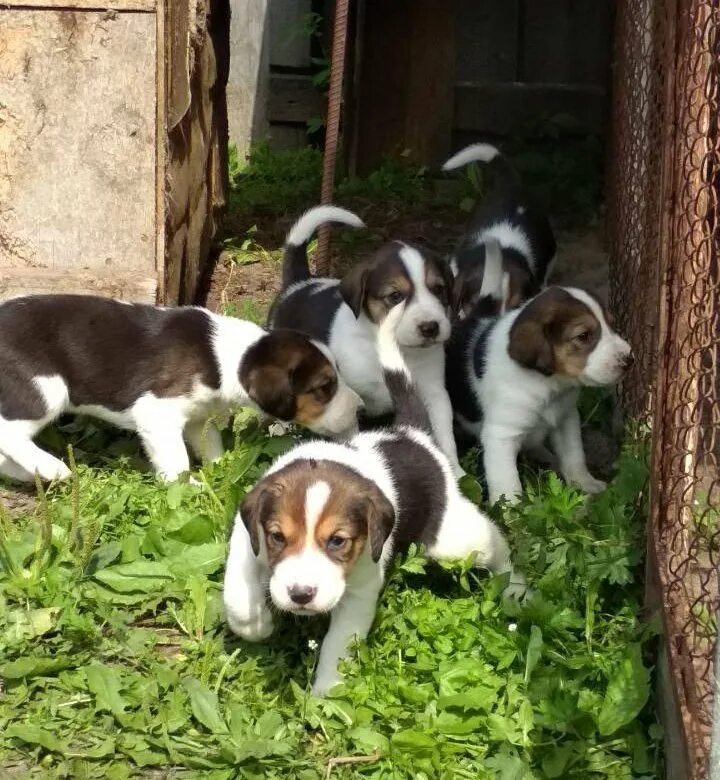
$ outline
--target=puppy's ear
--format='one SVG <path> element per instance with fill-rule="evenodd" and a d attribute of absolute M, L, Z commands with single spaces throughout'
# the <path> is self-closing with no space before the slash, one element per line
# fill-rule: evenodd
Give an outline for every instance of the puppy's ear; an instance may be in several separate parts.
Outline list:
<path fill-rule="evenodd" d="M 521 311 L 511 328 L 509 338 L 508 352 L 511 358 L 525 367 L 536 370 L 548 377 L 554 373 L 555 364 L 553 347 L 549 339 L 542 319 L 537 317 L 532 304 Z"/>
<path fill-rule="evenodd" d="M 438 258 L 437 263 L 438 268 L 442 276 L 447 291 L 448 301 L 448 305 L 453 316 L 455 316 L 458 310 L 455 304 L 455 284 L 456 280 L 448 261 L 443 258 Z"/>
<path fill-rule="evenodd" d="M 451 310 L 453 317 L 456 317 L 467 308 L 471 308 L 474 303 L 473 297 L 476 297 L 480 287 L 480 282 L 477 278 L 477 272 L 473 267 L 472 271 L 462 271 L 458 276 L 453 279 L 451 290 Z"/>
<path fill-rule="evenodd" d="M 296 413 L 296 398 L 293 389 L 291 368 L 268 365 L 261 365 L 250 370 L 244 381 L 245 387 L 250 397 L 262 411 L 278 419 L 286 421 L 293 420 Z"/>
<path fill-rule="evenodd" d="M 273 505 L 277 492 L 266 480 L 261 480 L 250 492 L 246 494 L 240 506 L 240 514 L 249 535 L 253 552 L 257 556 L 259 552 L 259 536 L 263 518 L 268 516 L 273 510 Z"/>
<path fill-rule="evenodd" d="M 361 512 L 366 518 L 368 538 L 372 560 L 378 562 L 382 553 L 383 546 L 393 529 L 395 521 L 395 511 L 387 497 L 374 485 L 357 498 L 361 504 Z"/>
<path fill-rule="evenodd" d="M 344 301 L 352 310 L 356 318 L 360 315 L 364 303 L 367 279 L 369 272 L 369 267 L 366 262 L 362 262 L 351 269 L 342 279 L 340 283 L 340 292 Z"/>

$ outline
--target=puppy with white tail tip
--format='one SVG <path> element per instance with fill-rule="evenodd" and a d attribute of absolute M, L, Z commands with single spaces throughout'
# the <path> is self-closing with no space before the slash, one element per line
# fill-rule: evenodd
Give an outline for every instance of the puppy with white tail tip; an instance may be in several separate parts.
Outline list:
<path fill-rule="evenodd" d="M 236 635 L 252 641 L 265 639 L 274 629 L 266 591 L 277 609 L 298 615 L 331 614 L 330 628 L 322 644 L 313 689 L 320 696 L 340 680 L 338 665 L 355 637 L 364 639 L 372 626 L 378 599 L 392 558 L 413 543 L 422 544 L 430 557 L 438 559 L 464 559 L 473 554 L 478 567 L 509 574 L 507 596 L 520 597 L 525 591 L 525 579 L 512 568 L 508 545 L 499 528 L 460 492 L 448 460 L 432 439 L 430 421 L 424 402 L 417 392 L 395 334 L 407 304 L 399 304 L 388 313 L 378 331 L 378 352 L 384 378 L 396 411 L 395 424 L 388 429 L 361 433 L 345 444 L 318 441 L 301 444 L 279 459 L 242 502 L 232 533 L 224 583 L 224 601 L 228 625 Z"/>
<path fill-rule="evenodd" d="M 453 279 L 449 265 L 414 246 L 398 241 L 388 242 L 369 258 L 356 264 L 341 280 L 311 277 L 305 247 L 318 226 L 326 222 L 339 223 L 357 227 L 363 224 L 355 214 L 334 206 L 321 206 L 312 209 L 301 217 L 288 234 L 283 265 L 283 286 L 270 311 L 268 322 L 271 328 L 293 327 L 326 344 L 336 358 L 340 374 L 363 400 L 365 414 L 370 418 L 383 416 L 393 411 L 391 395 L 385 383 L 377 352 L 377 330 L 392 308 L 405 301 L 397 327 L 397 338 L 415 384 L 429 411 L 432 433 L 458 477 L 464 473 L 459 464 L 452 426 L 452 410 L 444 382 L 445 361 L 444 343 L 450 335 Z"/>
<path fill-rule="evenodd" d="M 469 146 L 452 156 L 442 167 L 442 171 L 453 171 L 474 162 L 488 163 L 496 174 L 493 186 L 473 213 L 465 233 L 451 260 L 451 266 L 456 277 L 454 296 L 460 318 L 464 318 L 478 301 L 486 266 L 486 254 L 490 249 L 490 242 L 496 242 L 502 256 L 503 269 L 508 281 L 503 303 L 506 309 L 515 308 L 538 292 L 545 284 L 555 258 L 556 243 L 552 228 L 543 209 L 523 184 L 514 168 L 495 146 L 485 143 L 477 143 Z"/>

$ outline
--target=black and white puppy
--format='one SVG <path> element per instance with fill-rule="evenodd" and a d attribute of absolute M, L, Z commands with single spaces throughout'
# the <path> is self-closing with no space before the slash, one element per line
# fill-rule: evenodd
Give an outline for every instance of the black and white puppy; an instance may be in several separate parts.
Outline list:
<path fill-rule="evenodd" d="M 575 288 L 549 287 L 518 309 L 499 316 L 491 296 L 483 297 L 467 317 L 457 323 L 447 347 L 447 383 L 458 423 L 462 429 L 481 443 L 490 502 L 494 502 L 503 496 L 513 501 L 522 493 L 516 458 L 522 448 L 546 461 L 545 441 L 548 435 L 564 479 L 591 493 L 600 492 L 606 485 L 590 475 L 586 463 L 577 404 L 581 386 L 609 386 L 618 382 L 632 362 L 631 347 L 613 329 L 604 307 L 589 293 Z"/>
<path fill-rule="evenodd" d="M 353 434 L 357 429 L 357 411 L 361 400 L 340 377 L 328 348 L 298 332 L 285 330 L 269 333 L 253 323 L 219 315 L 198 307 L 171 308 L 133 304 L 87 295 L 38 295 L 11 299 L 0 306 L 0 475 L 31 482 L 35 473 L 47 480 L 68 478 L 70 472 L 63 462 L 38 447 L 32 440 L 40 430 L 65 412 L 88 414 L 138 433 L 154 469 L 168 481 L 190 468 L 183 435 L 197 455 L 211 461 L 221 456 L 223 451 L 219 430 L 207 420 L 236 406 L 251 406 L 283 420 L 295 421 L 321 434 Z"/>
<path fill-rule="evenodd" d="M 486 255 L 491 241 L 496 241 L 502 254 L 503 268 L 508 280 L 503 307 L 513 309 L 537 293 L 545 284 L 552 267 L 556 251 L 555 237 L 545 212 L 521 182 L 516 172 L 497 148 L 489 144 L 480 143 L 471 145 L 454 155 L 443 165 L 442 170 L 451 171 L 473 162 L 493 163 L 496 175 L 492 188 L 476 209 L 450 263 L 456 278 L 454 297 L 460 318 L 467 315 L 479 298 L 486 264 Z"/>
<path fill-rule="evenodd" d="M 406 302 L 397 328 L 398 340 L 416 386 L 428 409 L 433 433 L 441 449 L 448 458 L 456 475 L 462 475 L 452 428 L 452 410 L 444 381 L 445 362 L 444 343 L 450 335 L 451 290 L 453 279 L 450 269 L 442 259 L 431 257 L 416 247 L 397 241 L 386 243 L 369 259 L 359 263 L 342 280 L 311 277 L 306 254 L 307 243 L 319 225 L 335 221 L 356 227 L 363 224 L 356 215 L 332 205 L 313 208 L 302 216 L 288 234 L 285 251 L 282 289 L 269 314 L 269 327 L 293 327 L 326 344 L 334 355 L 341 375 L 363 400 L 365 413 L 372 418 L 392 412 L 392 400 L 384 379 L 377 352 L 377 329 L 392 308 L 401 302 Z"/>
<path fill-rule="evenodd" d="M 505 595 L 520 596 L 525 590 L 524 578 L 512 569 L 508 546 L 501 531 L 460 492 L 447 459 L 432 440 L 429 416 L 406 365 L 396 337 L 408 304 L 403 302 L 391 310 L 379 328 L 379 357 L 396 412 L 395 424 L 389 429 L 361 433 L 346 444 L 316 441 L 302 444 L 278 459 L 242 502 L 232 533 L 224 583 L 224 600 L 227 622 L 234 633 L 252 642 L 268 637 L 274 628 L 267 593 L 276 608 L 301 616 L 330 612 L 330 626 L 322 644 L 313 691 L 323 695 L 339 680 L 338 663 L 347 653 L 353 637 L 364 638 L 372 625 L 379 595 L 392 557 L 414 543 L 421 543 L 431 558 L 464 559 L 474 553 L 477 567 L 511 574 Z"/>

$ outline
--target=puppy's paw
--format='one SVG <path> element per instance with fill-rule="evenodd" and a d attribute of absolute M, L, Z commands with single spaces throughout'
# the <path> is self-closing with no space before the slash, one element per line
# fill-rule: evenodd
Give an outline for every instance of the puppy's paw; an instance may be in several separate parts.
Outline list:
<path fill-rule="evenodd" d="M 61 481 L 69 479 L 72 473 L 70 469 L 61 461 L 51 456 L 39 460 L 36 464 L 35 470 L 42 480 L 47 481 Z"/>
<path fill-rule="evenodd" d="M 273 632 L 274 626 L 271 614 L 269 610 L 265 609 L 258 611 L 254 616 L 241 616 L 231 610 L 226 608 L 226 620 L 231 631 L 236 635 L 247 641 L 254 642 L 262 641 L 268 638 Z"/>
<path fill-rule="evenodd" d="M 312 694 L 317 697 L 324 697 L 336 685 L 343 681 L 341 676 L 337 671 L 331 674 L 318 674 L 315 679 L 312 686 Z"/>
<path fill-rule="evenodd" d="M 596 494 L 605 490 L 607 486 L 606 482 L 596 479 L 589 474 L 573 480 L 571 481 L 580 487 L 585 492 L 589 494 Z"/>
<path fill-rule="evenodd" d="M 502 594 L 504 599 L 524 603 L 531 599 L 533 594 L 522 574 L 516 572 L 512 572 L 509 584 L 505 588 Z"/>

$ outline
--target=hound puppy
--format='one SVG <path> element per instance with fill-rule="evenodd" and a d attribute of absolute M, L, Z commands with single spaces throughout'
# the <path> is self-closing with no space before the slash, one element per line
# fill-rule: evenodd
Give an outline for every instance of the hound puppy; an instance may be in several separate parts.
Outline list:
<path fill-rule="evenodd" d="M 68 478 L 70 472 L 64 463 L 33 444 L 34 435 L 64 412 L 85 413 L 138 433 L 154 468 L 163 478 L 171 480 L 190 467 L 183 434 L 196 454 L 211 461 L 223 452 L 219 430 L 207 424 L 208 417 L 236 406 L 251 406 L 283 420 L 293 420 L 321 433 L 338 434 L 357 430 L 356 412 L 361 401 L 336 372 L 332 356 L 325 346 L 293 331 L 266 332 L 257 325 L 194 307 L 172 309 L 147 305 L 133 305 L 98 297 L 79 295 L 40 295 L 11 299 L 0 306 L 0 473 L 18 480 L 32 480 L 35 473 L 47 480 Z"/>
<path fill-rule="evenodd" d="M 322 645 L 313 689 L 316 694 L 324 694 L 339 680 L 338 661 L 346 655 L 353 637 L 365 638 L 372 624 L 380 591 L 393 556 L 413 543 L 422 543 L 432 558 L 463 559 L 474 553 L 477 566 L 511 574 L 505 595 L 517 596 L 525 592 L 524 578 L 512 570 L 507 543 L 498 528 L 460 493 L 446 457 L 433 442 L 428 414 L 413 384 L 394 335 L 403 321 L 405 304 L 398 305 L 385 318 L 379 332 L 380 360 L 396 412 L 395 425 L 389 429 L 359 434 L 347 444 L 320 442 L 303 443 L 279 459 L 245 498 L 234 524 L 224 582 L 224 602 L 230 630 L 249 641 L 267 638 L 274 629 L 265 591 L 277 609 L 299 615 L 331 613 L 330 627 Z"/>
<path fill-rule="evenodd" d="M 486 265 L 486 252 L 494 251 L 493 243 L 499 246 L 502 255 L 503 269 L 508 278 L 503 307 L 513 309 L 537 293 L 546 283 L 556 252 L 556 242 L 546 214 L 522 184 L 514 170 L 496 147 L 481 143 L 468 146 L 449 159 L 443 166 L 444 171 L 454 170 L 473 162 L 494 163 L 496 174 L 494 186 L 476 209 L 451 261 L 452 269 L 457 278 L 454 295 L 457 309 L 461 317 L 466 316 L 479 298 Z"/>
<path fill-rule="evenodd" d="M 312 209 L 300 218 L 288 235 L 284 257 L 282 289 L 270 312 L 269 327 L 295 327 L 327 345 L 337 360 L 338 368 L 344 380 L 361 396 L 367 416 L 376 417 L 393 411 L 390 393 L 385 383 L 377 353 L 377 329 L 392 308 L 401 302 L 405 303 L 397 331 L 399 343 L 415 384 L 429 411 L 433 434 L 457 476 L 462 475 L 452 429 L 452 410 L 444 382 L 445 359 L 444 344 L 450 334 L 450 296 L 453 279 L 449 268 L 444 261 L 427 256 L 415 247 L 396 241 L 385 244 L 370 259 L 358 264 L 341 280 L 311 277 L 306 254 L 307 243 L 319 225 L 325 222 L 339 222 L 357 227 L 363 224 L 356 215 L 336 207 L 326 206 Z"/>
<path fill-rule="evenodd" d="M 521 448 L 543 452 L 543 441 L 549 436 L 564 479 L 591 493 L 600 492 L 606 485 L 591 476 L 587 468 L 582 442 L 577 402 L 580 386 L 608 386 L 616 383 L 632 363 L 631 347 L 612 328 L 606 312 L 599 302 L 587 292 L 574 288 L 549 287 L 519 309 L 497 317 L 487 299 L 481 300 L 469 317 L 458 323 L 448 344 L 447 381 L 457 419 L 463 429 L 481 442 L 490 501 L 495 503 L 502 495 L 513 500 L 522 492 L 516 461 Z"/>

